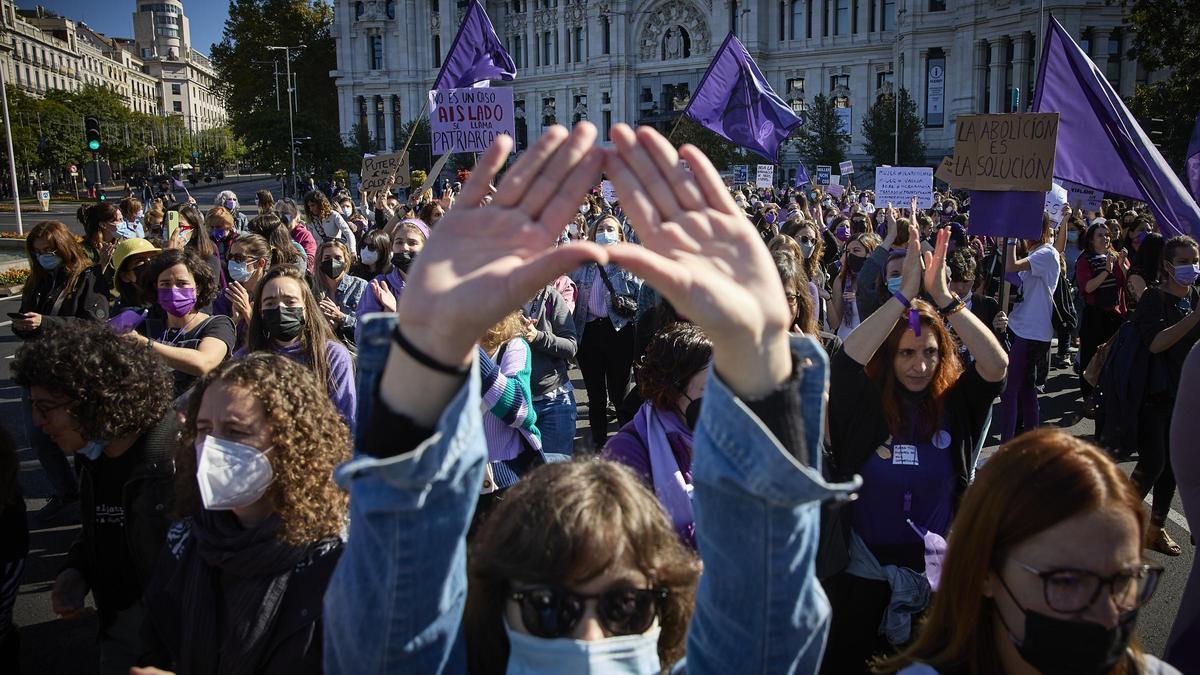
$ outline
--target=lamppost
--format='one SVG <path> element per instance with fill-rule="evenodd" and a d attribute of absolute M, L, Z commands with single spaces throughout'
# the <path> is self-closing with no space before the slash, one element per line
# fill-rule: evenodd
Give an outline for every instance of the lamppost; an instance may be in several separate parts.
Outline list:
<path fill-rule="evenodd" d="M 6 91 L 6 68 L 0 63 L 0 100 L 3 110 L 3 122 L 5 127 L 10 179 L 14 203 L 14 209 L 19 233 L 24 235 L 18 183 L 15 162 L 15 158 L 12 140 L 12 128 L 10 123 L 8 101 Z M 13 48 L 7 43 L 0 43 L 0 56 L 8 56 Z"/>
<path fill-rule="evenodd" d="M 290 51 L 303 49 L 307 46 L 302 44 L 294 46 L 268 46 L 267 50 L 285 50 L 286 78 L 288 96 L 289 128 L 289 142 L 291 157 L 292 187 L 292 196 L 295 197 L 297 193 L 297 184 L 294 130 L 294 116 L 293 93 L 294 89 L 291 76 L 290 65 Z"/>

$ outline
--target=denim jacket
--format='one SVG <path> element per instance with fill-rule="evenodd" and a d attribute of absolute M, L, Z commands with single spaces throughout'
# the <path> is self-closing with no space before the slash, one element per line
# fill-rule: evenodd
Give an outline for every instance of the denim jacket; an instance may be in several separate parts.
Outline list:
<path fill-rule="evenodd" d="M 803 396 L 808 464 L 800 465 L 716 375 L 711 373 L 695 438 L 694 488 L 696 532 L 704 568 L 689 629 L 686 664 L 675 664 L 693 673 L 817 672 L 831 615 L 826 597 L 814 574 L 821 501 L 846 495 L 855 485 L 829 485 L 821 477 L 820 460 L 828 360 L 817 341 L 797 336 L 791 344 L 796 362 L 803 364 L 796 384 Z M 349 541 L 325 596 L 325 671 L 333 673 L 465 673 L 466 657 L 461 625 L 467 590 L 465 537 L 474 509 L 487 457 L 481 418 L 480 372 L 476 362 L 464 384 L 445 409 L 432 436 L 411 453 L 383 459 L 361 454 L 339 467 L 334 477 L 351 495 Z M 360 420 L 369 419 L 377 385 L 387 357 L 394 317 L 363 317 L 359 347 Z M 358 424 L 360 442 L 368 424 Z"/>
<path fill-rule="evenodd" d="M 332 300 L 345 315 L 341 324 L 336 332 L 338 337 L 350 339 L 354 338 L 357 321 L 357 310 L 364 293 L 368 287 L 367 281 L 346 273 L 339 282 Z"/>
<path fill-rule="evenodd" d="M 591 317 L 587 307 L 593 283 L 604 284 L 598 273 L 598 266 L 594 263 L 583 266 L 570 275 L 578 289 L 575 306 L 574 317 L 577 334 L 582 337 L 586 324 Z M 604 269 L 617 294 L 638 297 L 642 281 L 631 273 L 614 265 L 609 265 Z M 631 322 L 631 318 L 618 317 L 612 310 L 612 299 L 610 293 L 608 317 L 618 332 Z"/>

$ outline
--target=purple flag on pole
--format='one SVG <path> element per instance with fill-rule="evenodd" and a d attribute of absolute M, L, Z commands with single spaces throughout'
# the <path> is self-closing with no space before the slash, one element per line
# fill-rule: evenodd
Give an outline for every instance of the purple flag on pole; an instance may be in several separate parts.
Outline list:
<path fill-rule="evenodd" d="M 731 32 L 727 37 L 709 66 L 683 114 L 716 134 L 777 164 L 779 145 L 802 121 L 775 93 L 743 45 Z"/>
<path fill-rule="evenodd" d="M 1024 191 L 987 191 L 977 190 L 971 192 L 969 227 L 970 234 L 975 235 L 1010 237 L 1031 240 L 1040 239 L 1042 232 L 1042 216 L 1044 211 L 1045 193 Z"/>
<path fill-rule="evenodd" d="M 1101 72 L 1053 16 L 1048 27 L 1033 106 L 1034 112 L 1056 112 L 1060 113 L 1054 176 L 1089 187 L 1147 202 L 1165 233 L 1200 235 L 1200 209 Z"/>
<path fill-rule="evenodd" d="M 486 83 L 490 80 L 512 81 L 515 77 L 516 66 L 499 39 L 483 7 L 477 0 L 473 0 L 461 24 L 434 84 L 434 90 L 472 87 L 481 82 Z"/>
<path fill-rule="evenodd" d="M 179 188 L 181 189 L 185 188 L 184 183 L 178 178 L 172 177 L 172 183 L 175 188 Z"/>
<path fill-rule="evenodd" d="M 798 166 L 795 182 L 795 187 L 800 188 L 809 182 L 810 178 L 805 168 L 802 164 Z"/>
<path fill-rule="evenodd" d="M 1191 193 L 1194 199 L 1200 202 L 1200 115 L 1198 115 L 1190 140 L 1186 155 L 1185 168 L 1186 166 L 1186 173 Z"/>

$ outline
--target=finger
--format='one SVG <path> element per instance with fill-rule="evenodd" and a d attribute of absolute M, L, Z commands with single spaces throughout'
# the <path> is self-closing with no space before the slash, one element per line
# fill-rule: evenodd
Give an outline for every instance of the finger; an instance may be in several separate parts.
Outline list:
<path fill-rule="evenodd" d="M 718 173 L 707 156 L 695 146 L 688 144 L 680 148 L 680 156 L 689 164 L 693 176 L 709 207 L 726 213 L 733 214 L 739 211 L 729 191 L 725 186 Z"/>
<path fill-rule="evenodd" d="M 664 219 L 670 219 L 682 209 L 667 179 L 659 169 L 648 148 L 642 145 L 641 137 L 652 132 L 642 131 L 635 132 L 630 129 L 619 134 L 613 134 L 612 139 L 617 152 L 636 177 L 642 190 L 646 192 Z"/>
<path fill-rule="evenodd" d="M 590 185 L 598 181 L 598 173 L 604 157 L 592 158 L 597 132 L 595 126 L 586 120 L 575 125 L 568 137 L 544 166 L 544 173 L 535 180 L 526 193 L 517 208 L 534 220 L 552 220 L 560 225 L 570 218 L 572 211 L 576 213 L 582 196 Z M 564 197 L 569 197 L 570 208 L 562 210 Z"/>
<path fill-rule="evenodd" d="M 567 142 L 569 135 L 566 129 L 557 124 L 549 128 L 521 157 L 506 174 L 493 201 L 498 206 L 505 208 L 512 208 L 523 201 L 527 193 L 543 174 L 547 164 L 563 144 Z M 481 200 L 486 193 L 480 192 L 473 187 L 470 202 L 475 203 Z M 492 175 L 483 177 L 486 184 L 495 174 L 491 171 Z M 471 182 L 476 178 L 473 172 Z"/>
<path fill-rule="evenodd" d="M 465 202 L 458 208 L 476 208 L 487 191 L 491 182 L 506 160 L 512 148 L 512 139 L 504 135 L 497 136 L 493 143 L 478 161 L 470 177 L 463 187 L 462 192 Z"/>
<path fill-rule="evenodd" d="M 667 179 L 668 184 L 672 187 L 677 201 L 682 208 L 688 210 L 697 210 L 704 207 L 704 201 L 694 175 L 680 164 L 680 156 L 665 138 L 652 127 L 641 127 L 637 132 L 638 140 L 648 151 L 660 171 Z"/>
<path fill-rule="evenodd" d="M 642 187 L 637 177 L 626 161 L 617 152 L 609 151 L 605 153 L 605 172 L 612 182 L 623 209 L 628 216 L 636 231 L 647 241 L 652 240 L 664 216 L 659 210 L 657 205 Z M 621 125 L 612 129 L 613 139 L 619 134 Z"/>
<path fill-rule="evenodd" d="M 548 237 L 556 238 L 573 214 L 577 214 L 581 195 L 585 194 L 589 187 L 597 182 L 606 157 L 602 149 L 593 146 L 595 136 L 592 132 L 591 139 L 586 142 L 581 160 L 571 168 L 555 192 L 550 194 L 550 198 L 536 218 Z"/>
<path fill-rule="evenodd" d="M 589 262 L 596 262 L 602 265 L 609 263 L 608 247 L 603 247 L 593 242 L 581 241 L 570 245 L 546 249 L 530 258 L 523 264 L 508 275 L 508 301 L 514 310 L 538 290 L 551 282 L 556 278 Z"/>

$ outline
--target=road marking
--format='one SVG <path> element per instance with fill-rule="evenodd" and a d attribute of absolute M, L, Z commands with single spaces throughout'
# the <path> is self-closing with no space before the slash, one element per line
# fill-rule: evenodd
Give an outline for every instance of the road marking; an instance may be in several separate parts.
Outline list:
<path fill-rule="evenodd" d="M 11 325 L 12 321 L 10 320 L 8 321 L 0 322 L 0 327 L 6 327 Z"/>
<path fill-rule="evenodd" d="M 13 295 L 5 297 L 0 297 L 0 301 L 17 299 L 21 299 L 22 295 L 16 294 L 18 295 Z"/>

